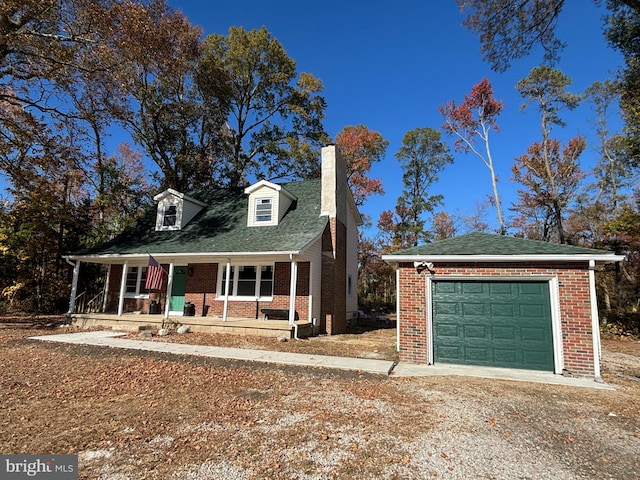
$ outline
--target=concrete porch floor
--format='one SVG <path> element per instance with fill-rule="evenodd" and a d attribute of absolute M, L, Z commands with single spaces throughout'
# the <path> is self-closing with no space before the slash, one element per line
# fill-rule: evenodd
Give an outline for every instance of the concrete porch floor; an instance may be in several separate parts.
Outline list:
<path fill-rule="evenodd" d="M 112 330 L 133 331 L 158 328 L 184 325 L 189 326 L 192 331 L 208 333 L 220 333 L 257 336 L 294 338 L 295 330 L 286 320 L 268 320 L 249 318 L 228 317 L 226 321 L 216 316 L 171 316 L 167 319 L 161 314 L 126 313 L 120 316 L 113 314 L 90 313 L 86 314 L 73 314 L 69 315 L 73 324 L 82 327 L 98 326 L 111 328 Z M 299 338 L 314 335 L 312 323 L 297 321 Z"/>

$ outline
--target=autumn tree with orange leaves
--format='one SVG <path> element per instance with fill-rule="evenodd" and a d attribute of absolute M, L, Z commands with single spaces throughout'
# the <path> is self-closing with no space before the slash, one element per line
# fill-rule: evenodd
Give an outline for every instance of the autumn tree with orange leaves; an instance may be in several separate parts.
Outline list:
<path fill-rule="evenodd" d="M 586 140 L 579 136 L 572 139 L 563 148 L 558 140 L 550 139 L 545 142 L 536 142 L 529 147 L 527 153 L 517 158 L 512 168 L 513 180 L 527 188 L 518 190 L 518 201 L 512 209 L 519 214 L 514 220 L 514 224 L 526 237 L 545 241 L 566 240 L 562 221 L 568 207 L 576 195 L 580 180 L 584 177 L 577 160 L 586 147 Z"/>
<path fill-rule="evenodd" d="M 497 116 L 502 112 L 503 103 L 494 97 L 493 88 L 489 80 L 485 78 L 473 86 L 470 94 L 465 95 L 464 100 L 458 105 L 452 100 L 439 107 L 445 121 L 442 127 L 443 131 L 458 138 L 454 142 L 455 150 L 466 154 L 470 152 L 477 156 L 489 170 L 490 174 L 493 195 L 492 200 L 496 210 L 500 234 L 505 235 L 506 229 L 497 185 L 498 181 L 490 148 L 489 136 L 491 131 L 498 132 Z"/>
<path fill-rule="evenodd" d="M 553 216 L 553 224 L 557 233 L 557 242 L 567 243 L 566 233 L 563 224 L 563 214 L 570 199 L 569 194 L 573 192 L 581 174 L 578 165 L 578 158 L 586 146 L 585 140 L 579 136 L 570 140 L 565 148 L 561 148 L 559 141 L 551 137 L 553 128 L 566 126 L 560 115 L 563 110 L 570 110 L 577 107 L 581 96 L 565 91 L 571 83 L 571 79 L 558 70 L 545 66 L 533 68 L 528 76 L 517 83 L 516 88 L 527 101 L 536 106 L 540 114 L 540 129 L 543 139 L 529 147 L 529 155 L 520 159 L 519 163 L 529 171 L 531 175 L 514 172 L 514 179 L 528 186 L 534 196 L 543 201 Z"/>
<path fill-rule="evenodd" d="M 368 176 L 373 164 L 382 160 L 384 156 L 389 143 L 380 133 L 371 130 L 367 127 L 361 124 L 357 126 L 346 126 L 336 135 L 336 146 L 346 163 L 347 181 L 357 206 L 362 206 L 369 195 L 384 193 L 381 179 L 377 178 L 373 179 Z"/>

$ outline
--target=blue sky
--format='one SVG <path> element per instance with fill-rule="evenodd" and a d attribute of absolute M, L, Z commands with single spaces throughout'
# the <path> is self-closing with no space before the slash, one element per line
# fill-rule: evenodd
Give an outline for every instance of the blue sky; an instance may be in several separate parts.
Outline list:
<path fill-rule="evenodd" d="M 325 98 L 328 104 L 325 122 L 326 131 L 333 137 L 345 126 L 361 124 L 381 133 L 389 142 L 386 158 L 372 169 L 372 177 L 382 177 L 386 195 L 371 197 L 361 210 L 372 218 L 374 227 L 368 231 L 368 236 L 375 236 L 375 224 L 382 210 L 393 209 L 401 192 L 401 169 L 395 157 L 405 132 L 420 127 L 439 129 L 443 122 L 437 107 L 449 100 L 461 101 L 475 83 L 486 77 L 493 83 L 496 97 L 504 102 L 504 111 L 498 119 L 500 131 L 491 136 L 492 153 L 500 179 L 499 188 L 505 213 L 516 197 L 517 185 L 510 181 L 512 160 L 523 153 L 532 142 L 539 140 L 539 120 L 534 108 L 521 112 L 522 101 L 514 85 L 542 60 L 539 53 L 518 61 L 504 74 L 493 73 L 482 60 L 478 38 L 460 25 L 464 19 L 454 0 L 327 0 L 320 3 L 295 0 L 242 0 L 235 2 L 204 2 L 169 0 L 169 5 L 180 10 L 206 32 L 226 34 L 230 26 L 242 26 L 247 30 L 265 26 L 296 62 L 299 70 L 311 73 L 323 81 Z M 568 44 L 558 68 L 573 79 L 572 92 L 581 92 L 594 81 L 608 79 L 621 64 L 621 57 L 607 46 L 602 36 L 602 15 L 606 12 L 586 0 L 568 0 L 559 22 L 558 35 Z M 440 175 L 440 180 L 431 193 L 444 195 L 443 209 L 454 215 L 470 214 L 491 192 L 489 172 L 476 156 L 454 153 L 455 162 Z M 586 105 L 564 116 L 568 127 L 554 132 L 556 136 L 567 139 L 579 133 L 593 139 L 592 108 Z M 596 154 L 591 145 L 582 158 L 582 167 L 588 170 Z M 487 221 L 495 227 L 495 210 L 487 211 Z"/>
<path fill-rule="evenodd" d="M 372 219 L 373 227 L 365 233 L 375 237 L 378 217 L 382 211 L 394 208 L 402 189 L 400 166 L 395 157 L 405 133 L 420 126 L 439 129 L 443 122 L 438 107 L 449 100 L 461 101 L 475 83 L 486 77 L 492 82 L 496 97 L 504 102 L 504 109 L 498 120 L 500 132 L 492 134 L 491 144 L 505 216 L 510 216 L 509 207 L 516 198 L 517 185 L 510 181 L 513 159 L 525 152 L 528 146 L 540 138 L 538 115 L 534 109 L 521 112 L 522 101 L 514 85 L 542 60 L 540 53 L 519 60 L 504 74 L 493 73 L 482 60 L 478 38 L 460 25 L 464 19 L 454 0 L 326 0 L 322 2 L 303 2 L 299 0 L 249 0 L 225 1 L 167 0 L 170 6 L 181 11 L 207 35 L 211 33 L 227 34 L 229 26 L 242 26 L 248 30 L 265 26 L 296 62 L 299 72 L 308 72 L 322 80 L 327 104 L 325 129 L 333 139 L 344 126 L 362 124 L 382 134 L 390 143 L 385 159 L 372 169 L 371 176 L 382 179 L 386 194 L 370 197 L 361 210 Z M 593 82 L 608 79 L 622 64 L 621 56 L 607 46 L 602 34 L 602 17 L 605 11 L 587 0 L 567 0 L 558 25 L 559 36 L 568 44 L 558 68 L 573 79 L 572 92 L 581 92 Z M 477 157 L 457 153 L 452 151 L 456 163 L 447 167 L 431 194 L 444 194 L 444 205 L 440 208 L 455 216 L 468 215 L 491 194 L 490 173 Z M 567 128 L 554 131 L 554 135 L 564 140 L 578 134 L 594 140 L 592 107 L 586 105 L 564 115 Z M 584 170 L 589 170 L 596 155 L 591 143 L 580 161 Z M 129 139 L 115 136 L 107 143 L 113 155 L 118 144 Z M 495 228 L 495 209 L 487 210 L 486 220 Z M 450 146 L 453 139 L 445 137 Z"/>

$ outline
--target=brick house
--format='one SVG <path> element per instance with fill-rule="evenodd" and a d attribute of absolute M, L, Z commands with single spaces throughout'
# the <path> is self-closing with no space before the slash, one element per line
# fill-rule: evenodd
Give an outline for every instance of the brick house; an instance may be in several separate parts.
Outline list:
<path fill-rule="evenodd" d="M 603 264 L 621 261 L 623 257 L 606 251 L 482 233 L 471 233 L 383 256 L 384 260 L 396 267 L 398 346 L 401 361 L 419 364 L 445 363 L 538 370 L 600 378 L 600 338 L 595 286 L 595 269 Z"/>
<path fill-rule="evenodd" d="M 273 326 L 274 319 L 286 322 L 296 335 L 300 326 L 307 326 L 312 334 L 325 333 L 329 334 L 344 333 L 349 319 L 357 315 L 357 229 L 361 219 L 348 187 L 344 162 L 333 146 L 322 148 L 322 173 L 320 179 L 290 182 L 278 184 L 262 180 L 244 189 L 210 189 L 185 193 L 169 189 L 154 197 L 157 205 L 131 227 L 110 241 L 96 247 L 68 256 L 67 261 L 75 263 L 69 314 L 78 319 L 81 313 L 75 300 L 78 296 L 78 281 L 83 263 L 102 263 L 108 272 L 99 312 L 103 318 L 153 323 L 152 314 L 157 321 L 173 319 L 207 332 L 208 326 L 234 320 L 266 320 Z M 158 290 L 146 290 L 146 277 L 151 257 L 163 267 L 162 284 Z"/>

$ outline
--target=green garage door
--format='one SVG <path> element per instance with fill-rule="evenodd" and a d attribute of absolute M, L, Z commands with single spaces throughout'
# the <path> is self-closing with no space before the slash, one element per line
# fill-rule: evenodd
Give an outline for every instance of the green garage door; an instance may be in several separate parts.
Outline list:
<path fill-rule="evenodd" d="M 548 282 L 433 281 L 432 286 L 434 362 L 554 371 L 550 299 Z"/>

